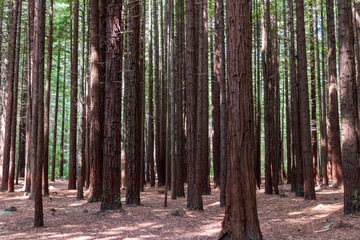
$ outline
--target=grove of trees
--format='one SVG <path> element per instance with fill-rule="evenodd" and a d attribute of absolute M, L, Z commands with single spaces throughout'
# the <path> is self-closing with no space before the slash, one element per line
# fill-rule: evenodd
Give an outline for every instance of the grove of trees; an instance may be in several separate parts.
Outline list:
<path fill-rule="evenodd" d="M 360 2 L 356 0 L 198 0 L 56 0 L 44 1 L 0 0 L 0 167 L 1 191 L 13 192 L 19 180 L 23 180 L 23 190 L 35 203 L 34 227 L 44 227 L 42 197 L 49 194 L 49 183 L 59 179 L 68 179 L 68 189 L 77 189 L 77 199 L 86 199 L 90 202 L 101 202 L 100 211 L 121 209 L 123 204 L 141 205 L 141 194 L 146 186 L 165 188 L 164 207 L 172 200 L 187 197 L 187 209 L 203 211 L 203 195 L 212 194 L 212 188 L 220 188 L 220 205 L 225 212 L 219 239 L 262 239 L 257 210 L 256 192 L 264 182 L 265 194 L 280 194 L 279 186 L 287 182 L 296 196 L 309 200 L 316 200 L 315 187 L 327 186 L 344 189 L 344 214 L 352 214 L 360 211 L 359 113 L 360 109 Z M 125 202 L 121 201 L 121 188 L 126 190 Z"/>

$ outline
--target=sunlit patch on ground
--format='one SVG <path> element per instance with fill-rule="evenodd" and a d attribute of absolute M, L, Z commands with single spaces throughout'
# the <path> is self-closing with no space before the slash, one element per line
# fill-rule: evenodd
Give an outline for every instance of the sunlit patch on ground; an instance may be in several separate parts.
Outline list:
<path fill-rule="evenodd" d="M 66 191 L 67 181 L 58 180 L 50 183 L 50 196 L 44 197 L 44 209 L 45 227 L 38 229 L 33 228 L 33 201 L 19 191 L 12 193 L 0 193 L 0 211 L 4 210 L 6 206 L 12 205 L 17 207 L 18 211 L 0 215 L 0 239 L 64 239 L 83 240 L 104 239 L 108 240 L 117 239 L 162 239 L 166 240 L 179 239 L 217 239 L 221 229 L 221 223 L 224 216 L 224 208 L 220 208 L 219 197 L 219 189 L 212 190 L 211 195 L 203 196 L 204 212 L 186 210 L 186 198 L 179 198 L 175 200 L 168 199 L 168 208 L 163 208 L 164 194 L 159 194 L 158 189 L 145 187 L 145 192 L 141 193 L 142 206 L 131 206 L 123 205 L 123 211 L 100 212 L 100 203 L 87 203 L 86 199 L 80 201 L 76 200 L 76 191 Z M 290 191 L 290 185 L 283 185 L 279 188 L 283 196 L 271 195 L 265 195 L 263 188 L 257 192 L 257 204 L 260 223 L 264 239 L 360 239 L 359 215 L 343 216 L 342 202 L 343 196 L 342 190 L 336 190 L 327 188 L 317 192 L 317 201 L 308 201 L 296 197 Z M 171 216 L 172 210 L 183 208 L 185 213 L 181 216 Z M 126 193 L 122 190 L 122 200 L 124 203 Z M 23 186 L 18 185 L 17 190 Z"/>

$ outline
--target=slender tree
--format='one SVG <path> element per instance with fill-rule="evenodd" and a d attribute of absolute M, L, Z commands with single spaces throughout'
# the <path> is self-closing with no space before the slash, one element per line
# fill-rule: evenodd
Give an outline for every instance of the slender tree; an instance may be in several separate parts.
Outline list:
<path fill-rule="evenodd" d="M 78 83 L 78 39 L 79 17 L 79 1 L 75 0 L 74 2 L 73 17 L 74 15 L 73 21 L 74 20 L 73 38 L 71 62 L 71 75 L 70 112 L 70 133 L 69 156 L 69 178 L 68 189 L 76 189 L 76 158 L 77 136 L 77 97 L 78 91 L 77 87 Z"/>
<path fill-rule="evenodd" d="M 140 0 L 130 1 L 128 6 L 129 8 L 129 60 L 128 81 L 125 82 L 125 91 L 128 91 L 126 121 L 127 126 L 126 127 L 127 132 L 126 141 L 127 141 L 126 146 L 126 183 L 127 187 L 126 192 L 126 204 L 140 204 L 140 169 L 141 165 L 140 152 L 141 122 L 141 101 L 140 90 L 141 84 L 140 61 L 140 46 L 139 42 L 140 38 Z"/>
<path fill-rule="evenodd" d="M 51 77 L 52 69 L 53 47 L 53 0 L 50 0 L 49 13 L 49 29 L 48 36 L 49 34 L 47 50 L 48 51 L 46 79 L 46 94 L 45 98 L 44 119 L 44 160 L 43 177 L 43 181 L 44 195 L 49 195 L 48 182 L 48 170 L 49 148 L 49 136 L 50 114 L 50 95 Z"/>
<path fill-rule="evenodd" d="M 90 193 L 89 202 L 100 201 L 102 192 L 102 166 L 103 162 L 102 149 L 103 141 L 101 132 L 103 131 L 102 126 L 101 106 L 102 90 L 100 79 L 100 51 L 99 28 L 99 4 L 98 0 L 89 0 L 89 26 L 90 60 L 90 109 L 91 117 L 90 115 L 89 144 L 89 153 L 90 175 Z"/>
<path fill-rule="evenodd" d="M 332 164 L 332 169 L 333 187 L 337 187 L 343 185 L 342 168 L 341 152 L 340 143 L 340 137 L 339 116 L 337 87 L 336 52 L 336 45 L 334 17 L 334 0 L 327 0 L 326 3 L 327 27 L 328 51 L 328 65 L 329 87 L 329 131 L 328 135 L 329 147 L 330 161 Z"/>
<path fill-rule="evenodd" d="M 296 0 L 296 13 L 297 17 L 296 26 L 297 44 L 298 66 L 298 72 L 297 74 L 299 86 L 299 102 L 302 102 L 299 105 L 299 118 L 301 149 L 302 162 L 303 166 L 304 174 L 304 198 L 310 200 L 315 198 L 315 187 L 313 175 L 313 167 L 311 145 L 310 120 L 309 104 L 308 81 L 307 73 L 306 68 L 307 64 L 306 51 L 305 26 L 304 21 L 304 0 Z"/>
<path fill-rule="evenodd" d="M 8 62 L 6 70 L 7 70 L 6 76 L 7 80 L 5 84 L 4 106 L 5 112 L 5 130 L 3 156 L 2 180 L 1 185 L 1 190 L 8 190 L 9 173 L 10 163 L 11 134 L 13 110 L 13 99 L 15 67 L 16 38 L 17 31 L 19 2 L 18 0 L 14 0 L 12 6 L 9 22 L 10 35 L 9 39 L 10 39 L 7 56 L 9 62 Z"/>
<path fill-rule="evenodd" d="M 51 181 L 55 181 L 55 173 L 56 159 L 57 135 L 58 107 L 59 92 L 60 68 L 60 43 L 58 46 L 57 71 L 57 73 L 56 90 L 55 103 L 54 116 L 54 120 L 53 139 L 52 158 L 51 178 L 50 179 Z"/>
<path fill-rule="evenodd" d="M 197 6 L 193 0 L 186 0 L 186 23 L 187 21 L 186 30 L 186 117 L 186 127 L 187 137 L 186 141 L 187 177 L 188 189 L 187 204 L 187 208 L 194 210 L 202 210 L 203 208 L 200 177 L 201 169 L 201 159 L 197 158 L 196 153 L 197 146 L 196 131 L 197 120 L 196 117 L 197 111 L 196 106 L 196 102 L 197 88 L 196 84 L 197 58 L 196 56 L 198 47 L 197 37 L 197 29 L 196 24 L 198 22 Z"/>
<path fill-rule="evenodd" d="M 15 167 L 16 144 L 17 126 L 17 116 L 18 94 L 19 71 L 20 56 L 20 52 L 21 28 L 21 20 L 22 4 L 21 0 L 20 0 L 18 8 L 18 15 L 16 19 L 17 23 L 16 36 L 16 48 L 15 46 L 16 52 L 15 56 L 14 77 L 14 89 L 12 107 L 13 108 L 12 113 L 12 119 L 11 136 L 10 159 L 9 177 L 8 186 L 8 192 L 14 192 Z"/>

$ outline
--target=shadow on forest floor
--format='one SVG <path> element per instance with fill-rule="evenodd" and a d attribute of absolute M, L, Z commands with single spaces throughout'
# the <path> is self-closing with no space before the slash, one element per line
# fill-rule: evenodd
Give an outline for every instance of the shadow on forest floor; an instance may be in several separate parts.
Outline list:
<path fill-rule="evenodd" d="M 203 196 L 204 206 L 204 212 L 189 211 L 185 210 L 184 216 L 170 216 L 171 211 L 180 208 L 186 209 L 186 198 L 180 198 L 176 200 L 168 200 L 168 208 L 163 208 L 164 194 L 158 194 L 158 188 L 145 187 L 145 192 L 141 193 L 142 206 L 131 206 L 123 205 L 123 210 L 99 213 L 100 203 L 89 203 L 85 200 L 76 200 L 76 190 L 67 191 L 67 181 L 56 180 L 56 182 L 50 182 L 50 196 L 44 198 L 44 212 L 45 228 L 33 229 L 33 201 L 29 200 L 19 190 L 23 185 L 16 186 L 18 190 L 14 193 L 0 193 L 0 239 L 75 239 L 79 240 L 88 239 L 216 239 L 221 229 L 224 209 L 219 207 L 219 189 L 212 189 L 212 195 Z M 360 239 L 359 215 L 343 216 L 343 196 L 342 190 L 325 189 L 317 193 L 317 200 L 307 201 L 296 197 L 290 191 L 290 185 L 282 185 L 280 189 L 282 195 L 265 195 L 262 188 L 257 194 L 258 209 L 260 224 L 265 239 Z M 5 207 L 11 205 L 15 206 L 19 211 L 5 214 L 1 214 Z M 126 192 L 122 191 L 123 202 Z"/>

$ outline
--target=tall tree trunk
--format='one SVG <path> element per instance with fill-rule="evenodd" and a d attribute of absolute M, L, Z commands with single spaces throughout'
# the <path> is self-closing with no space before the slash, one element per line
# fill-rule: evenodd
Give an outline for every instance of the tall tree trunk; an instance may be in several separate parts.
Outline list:
<path fill-rule="evenodd" d="M 351 214 L 359 211 L 358 195 L 360 188 L 360 171 L 358 159 L 358 150 L 359 146 L 358 133 L 359 135 L 357 104 L 356 79 L 355 72 L 354 39 L 352 20 L 351 1 L 347 0 L 338 0 L 339 22 L 339 49 L 340 92 L 341 114 L 342 149 L 342 153 L 344 177 L 344 214 Z"/>
<path fill-rule="evenodd" d="M 304 179 L 304 198 L 310 200 L 315 198 L 315 186 L 313 176 L 313 167 L 311 145 L 310 120 L 309 104 L 308 81 L 307 73 L 306 69 L 307 65 L 306 50 L 305 27 L 304 20 L 304 0 L 296 0 L 296 11 L 297 19 L 296 24 L 297 44 L 298 66 L 299 97 L 299 114 L 301 150 L 302 161 L 304 173 L 303 177 Z"/>
<path fill-rule="evenodd" d="M 197 144 L 196 137 L 197 123 L 196 119 L 197 112 L 196 95 L 200 95 L 197 91 L 196 80 L 197 66 L 197 53 L 198 47 L 196 22 L 197 24 L 198 22 L 197 6 L 193 0 L 186 0 L 186 23 L 187 21 L 186 30 L 186 101 L 186 131 L 187 137 L 186 148 L 187 169 L 188 167 L 187 175 L 188 191 L 187 208 L 195 210 L 202 210 L 203 208 L 201 188 L 201 182 L 199 182 L 201 170 L 199 167 L 201 159 L 197 158 L 196 154 Z"/>
<path fill-rule="evenodd" d="M 314 31 L 314 27 L 313 4 L 313 0 L 309 0 L 309 32 L 310 36 L 309 40 L 310 54 L 310 70 L 311 92 L 311 117 L 312 151 L 312 156 L 314 176 L 314 180 L 317 185 L 319 181 L 318 171 L 317 158 L 317 126 L 316 119 L 317 115 L 316 106 L 316 81 L 315 76 L 316 78 L 315 71 L 315 54 Z"/>
<path fill-rule="evenodd" d="M 286 142 L 287 150 L 286 148 L 287 158 L 287 183 L 290 184 L 293 182 L 292 174 L 292 158 L 291 137 L 291 122 L 290 109 L 291 103 L 289 97 L 289 86 L 288 69 L 288 37 L 287 26 L 288 22 L 287 21 L 286 0 L 283 0 L 283 10 L 284 32 L 284 70 L 285 92 L 286 114 Z"/>
<path fill-rule="evenodd" d="M 209 150 L 209 135 L 208 131 L 209 127 L 209 107 L 208 78 L 208 20 L 207 1 L 202 1 L 200 14 L 201 18 L 199 22 L 201 24 L 200 28 L 202 28 L 201 32 L 201 44 L 200 51 L 202 59 L 201 66 L 199 63 L 199 71 L 201 78 L 201 86 L 203 90 L 202 98 L 201 102 L 202 114 L 201 126 L 202 124 L 202 147 L 197 149 L 201 149 L 202 153 L 202 193 L 207 195 L 211 193 L 210 181 Z"/>
<path fill-rule="evenodd" d="M 321 155 L 322 177 L 322 183 L 326 185 L 328 185 L 328 176 L 327 172 L 328 158 L 328 145 L 327 124 L 327 114 L 326 93 L 326 79 L 325 54 L 325 49 L 324 42 L 326 37 L 324 33 L 324 19 L 323 2 L 321 2 L 321 39 L 325 39 L 321 42 L 321 48 L 322 70 L 322 99 L 323 113 L 321 121 L 322 121 L 323 129 L 321 140 Z"/>
<path fill-rule="evenodd" d="M 328 52 L 328 63 L 329 85 L 329 137 L 328 135 L 329 146 L 330 162 L 332 163 L 332 167 L 333 187 L 337 187 L 343 185 L 341 152 L 340 143 L 339 113 L 338 104 L 337 81 L 336 58 L 336 47 L 334 17 L 334 0 L 327 0 L 326 3 L 327 25 Z"/>
<path fill-rule="evenodd" d="M 224 25 L 224 0 L 218 0 L 218 19 L 219 23 L 218 27 L 219 41 L 219 54 L 220 58 L 219 60 L 220 70 L 219 74 L 220 78 L 220 206 L 224 207 L 226 203 L 225 198 L 226 189 L 227 173 L 227 121 L 226 87 L 225 68 L 225 37 L 224 30 L 225 32 Z"/>
<path fill-rule="evenodd" d="M 178 185 L 177 172 L 177 167 L 175 147 L 175 140 L 176 136 L 175 127 L 175 93 L 176 89 L 175 85 L 174 68 L 174 28 L 174 1 L 170 0 L 169 7 L 170 7 L 169 12 L 169 47 L 170 51 L 169 68 L 169 79 L 170 87 L 169 85 L 170 105 L 170 117 L 169 115 L 170 123 L 170 148 L 171 170 L 171 199 L 177 199 L 177 189 Z"/>
<path fill-rule="evenodd" d="M 184 130 L 183 117 L 183 92 L 184 70 L 185 72 L 184 63 L 185 41 L 184 4 L 184 0 L 179 0 L 176 4 L 176 30 L 177 30 L 175 42 L 175 49 L 176 65 L 175 86 L 175 127 L 176 131 L 175 156 L 176 160 L 177 186 L 177 197 L 185 197 L 184 184 L 183 174 L 185 166 L 184 163 L 184 142 L 183 144 L 184 135 L 183 128 Z"/>
<path fill-rule="evenodd" d="M 265 194 L 273 194 L 273 187 L 276 187 L 275 180 L 275 176 L 272 175 L 277 172 L 275 167 L 275 163 L 277 160 L 275 155 L 276 147 L 275 145 L 277 136 L 276 133 L 275 128 L 270 124 L 275 122 L 275 81 L 274 70 L 275 66 L 272 61 L 273 59 L 272 55 L 273 55 L 272 51 L 271 22 L 270 11 L 271 5 L 270 0 L 266 0 L 266 14 L 264 10 L 265 7 L 263 3 L 262 9 L 264 13 L 265 17 L 263 19 L 263 28 L 265 31 L 265 39 L 264 47 L 265 55 L 264 62 L 265 60 L 264 69 L 264 108 L 265 142 Z M 266 22 L 266 29 L 265 26 L 265 20 Z"/>
<path fill-rule="evenodd" d="M 220 43 L 220 39 L 221 31 L 224 31 L 224 29 L 220 29 L 220 19 L 219 6 L 221 0 L 217 0 L 215 3 L 215 27 L 214 25 L 215 31 L 215 35 L 214 39 L 215 43 L 214 50 L 214 57 L 213 61 L 214 65 L 214 75 L 212 83 L 212 118 L 213 134 L 212 139 L 213 147 L 212 145 L 213 151 L 213 158 L 214 180 L 214 188 L 220 187 L 220 152 L 221 148 L 220 143 L 220 134 L 221 136 L 220 127 L 220 47 L 221 47 Z"/>
<path fill-rule="evenodd" d="M 19 134 L 18 160 L 18 163 L 16 177 L 16 184 L 18 184 L 18 178 L 21 177 L 25 177 L 26 150 L 26 130 L 27 126 L 26 119 L 27 119 L 26 114 L 26 107 L 28 99 L 28 73 L 27 54 L 28 56 L 27 49 L 27 43 L 25 43 L 23 53 L 23 60 L 22 81 L 21 90 L 20 111 Z"/>
<path fill-rule="evenodd" d="M 128 81 L 125 82 L 125 91 L 128 91 L 126 119 L 126 128 L 127 132 L 126 141 L 127 139 L 126 148 L 126 183 L 127 187 L 126 192 L 126 204 L 140 204 L 140 172 L 141 162 L 139 149 L 141 134 L 141 85 L 140 46 L 139 42 L 140 38 L 140 0 L 136 0 L 129 3 L 129 62 Z"/>
<path fill-rule="evenodd" d="M 44 195 L 49 195 L 48 182 L 48 170 L 49 148 L 49 135 L 50 113 L 50 98 L 51 92 L 50 88 L 51 84 L 52 62 L 53 49 L 52 44 L 53 46 L 53 0 L 50 0 L 49 13 L 49 32 L 48 45 L 47 49 L 48 53 L 47 63 L 46 82 L 46 94 L 45 98 L 44 121 L 44 158 L 43 177 L 43 181 Z"/>
<path fill-rule="evenodd" d="M 75 0 L 74 3 L 73 15 L 74 17 L 74 27 L 72 39 L 73 43 L 72 45 L 71 68 L 71 88 L 70 99 L 71 97 L 70 106 L 70 134 L 69 155 L 69 176 L 68 189 L 76 189 L 76 158 L 77 136 L 77 97 L 78 91 L 77 87 L 78 83 L 78 38 L 79 16 L 79 1 Z"/>
<path fill-rule="evenodd" d="M 32 140 L 32 152 L 31 157 L 34 163 L 34 178 L 33 185 L 35 204 L 35 212 L 34 227 L 43 227 L 44 225 L 43 217 L 42 194 L 42 175 L 44 148 L 44 82 L 44 59 L 45 37 L 45 1 L 40 0 L 35 2 L 34 11 L 35 11 L 34 24 L 34 44 L 35 60 L 32 71 L 33 71 L 33 94 L 32 119 L 32 126 L 31 131 L 33 132 L 31 142 Z"/>
<path fill-rule="evenodd" d="M 251 1 L 226 0 L 227 12 L 227 36 L 228 62 L 228 88 L 229 110 L 228 114 L 229 120 L 229 157 L 228 180 L 233 182 L 227 185 L 227 194 L 225 214 L 223 222 L 221 235 L 220 239 L 262 239 L 259 222 L 257 216 L 255 187 L 254 160 L 255 156 L 254 151 L 254 136 L 252 116 L 253 116 L 253 106 L 251 102 L 252 95 L 251 88 L 252 81 L 251 77 L 252 73 L 251 68 L 251 48 L 252 43 L 251 38 Z"/>
<path fill-rule="evenodd" d="M 292 106 L 291 111 L 291 117 L 292 121 L 291 124 L 292 130 L 291 134 L 292 138 L 292 149 L 293 153 L 292 166 L 292 176 L 294 180 L 292 188 L 296 193 L 296 195 L 302 197 L 304 193 L 303 184 L 303 171 L 300 141 L 299 113 L 299 83 L 296 70 L 295 45 L 294 17 L 293 0 L 288 0 L 289 10 L 289 19 L 290 41 L 290 68 L 291 90 L 291 102 Z"/>
<path fill-rule="evenodd" d="M 122 35 L 118 31 L 121 27 L 122 3 L 120 0 L 116 1 L 112 1 L 108 0 L 106 3 L 107 7 L 106 18 L 106 35 L 108 39 L 106 49 L 107 54 L 106 61 L 105 102 L 104 140 L 103 175 L 103 197 L 100 209 L 101 211 L 118 209 L 121 208 L 120 188 L 121 172 L 121 116 L 122 78 L 121 74 L 122 64 Z"/>
<path fill-rule="evenodd" d="M 152 24 L 152 0 L 149 0 L 149 20 L 150 24 L 149 31 L 149 70 L 148 74 L 149 78 L 148 96 L 148 102 L 149 106 L 148 111 L 148 120 L 147 149 L 147 167 L 148 179 L 151 187 L 155 187 L 155 180 L 154 157 L 154 114 L 153 105 L 154 107 L 153 100 L 153 63 L 153 44 L 152 33 L 153 29 Z"/>
<path fill-rule="evenodd" d="M 77 155 L 78 159 L 77 172 L 77 199 L 84 199 L 83 193 L 83 189 L 85 181 L 86 165 L 86 110 L 85 87 L 84 83 L 85 77 L 85 61 L 88 61 L 84 58 L 86 57 L 85 50 L 86 52 L 85 43 L 85 2 L 83 0 L 81 14 L 82 12 L 81 21 L 82 19 L 81 30 L 81 51 L 80 72 L 79 83 L 80 87 L 79 96 L 80 101 L 79 106 L 79 124 L 78 133 L 79 143 Z"/>
<path fill-rule="evenodd" d="M 67 64 L 66 59 L 66 44 L 65 42 L 64 53 L 64 67 L 63 84 L 62 103 L 62 128 L 61 133 L 60 152 L 60 159 L 59 176 L 61 180 L 64 175 L 63 173 L 64 165 L 64 134 L 65 128 L 64 130 L 65 124 L 65 97 L 66 79 L 66 68 Z"/>
<path fill-rule="evenodd" d="M 14 85 L 12 113 L 12 119 L 11 136 L 10 159 L 9 177 L 8 186 L 8 192 L 14 192 L 15 165 L 16 146 L 17 126 L 17 115 L 18 97 L 18 93 L 19 71 L 20 54 L 21 26 L 21 18 L 22 4 L 21 0 L 20 0 L 18 8 L 18 15 L 16 19 L 17 23 L 16 36 L 16 47 L 15 45 L 16 51 L 15 57 L 14 76 Z"/>
<path fill-rule="evenodd" d="M 159 38 L 158 15 L 158 4 L 157 6 L 158 0 L 153 0 L 154 12 L 154 44 L 155 52 L 154 50 L 155 68 L 154 70 L 155 74 L 155 130 L 155 143 L 156 163 L 158 179 L 158 185 L 160 186 L 164 185 L 164 178 L 162 170 L 162 163 L 160 159 L 161 146 L 160 145 L 160 136 L 161 130 L 160 132 L 161 106 L 161 81 L 159 69 L 159 43 L 160 45 Z"/>
<path fill-rule="evenodd" d="M 100 201 L 102 192 L 102 170 L 103 160 L 102 151 L 103 141 L 101 132 L 103 131 L 101 121 L 102 117 L 101 114 L 102 108 L 100 108 L 102 95 L 101 76 L 100 62 L 100 50 L 99 27 L 99 0 L 89 0 L 89 21 L 90 55 L 90 98 L 90 129 L 89 142 L 90 184 L 90 196 L 88 201 L 91 202 Z"/>
<path fill-rule="evenodd" d="M 17 31 L 19 2 L 18 0 L 14 0 L 12 5 L 12 9 L 9 21 L 9 30 L 10 28 L 9 39 L 10 39 L 7 56 L 8 60 L 6 76 L 7 80 L 4 87 L 5 91 L 4 92 L 5 125 L 4 149 L 3 150 L 3 169 L 1 186 L 0 190 L 8 190 L 9 173 L 10 163 L 11 134 L 12 123 L 13 101 L 15 66 L 16 39 Z"/>
<path fill-rule="evenodd" d="M 56 160 L 57 134 L 57 129 L 58 113 L 58 109 L 59 93 L 59 89 L 60 69 L 60 43 L 58 46 L 57 71 L 56 91 L 55 103 L 54 116 L 54 121 L 53 138 L 52 157 L 52 161 L 51 176 L 50 180 L 53 181 L 55 181 L 55 172 Z"/>

